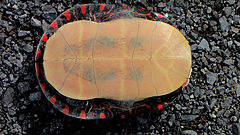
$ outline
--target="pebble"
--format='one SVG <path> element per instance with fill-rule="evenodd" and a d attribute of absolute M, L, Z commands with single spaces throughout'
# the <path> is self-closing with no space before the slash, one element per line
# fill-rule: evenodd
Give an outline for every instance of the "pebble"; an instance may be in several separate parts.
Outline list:
<path fill-rule="evenodd" d="M 26 44 L 25 46 L 24 44 L 23 50 L 29 53 L 33 51 L 33 46 L 32 46 L 28 44 Z"/>
<path fill-rule="evenodd" d="M 229 119 L 233 122 L 235 122 L 239 119 L 235 116 L 233 116 Z"/>
<path fill-rule="evenodd" d="M 192 46 L 191 44 L 191 51 L 195 51 L 197 49 L 198 45 L 197 44 L 193 44 Z"/>
<path fill-rule="evenodd" d="M 37 101 L 41 100 L 41 92 L 39 90 L 38 92 L 30 93 L 29 98 L 30 101 Z"/>
<path fill-rule="evenodd" d="M 48 10 L 44 10 L 44 12 L 43 17 L 49 22 L 53 22 L 57 17 L 57 12 L 55 8 L 51 8 Z"/>
<path fill-rule="evenodd" d="M 192 130 L 184 130 L 183 132 L 182 130 L 182 135 L 198 135 L 196 131 Z"/>
<path fill-rule="evenodd" d="M 181 110 L 182 109 L 181 105 L 177 104 L 175 106 L 177 110 Z"/>
<path fill-rule="evenodd" d="M 31 32 L 29 31 L 20 30 L 18 33 L 18 36 L 21 37 L 25 36 Z"/>
<path fill-rule="evenodd" d="M 195 119 L 199 117 L 199 115 L 182 115 L 181 118 L 182 120 L 190 122 L 190 121 L 194 121 Z"/>
<path fill-rule="evenodd" d="M 41 21 L 37 20 L 37 19 L 33 17 L 32 16 L 31 21 L 32 26 L 42 27 L 41 26 Z"/>
<path fill-rule="evenodd" d="M 235 3 L 235 0 L 228 0 L 227 2 L 231 5 Z"/>
<path fill-rule="evenodd" d="M 14 89 L 10 87 L 9 87 L 3 95 L 2 100 L 2 104 L 3 102 L 4 106 L 8 106 L 13 100 L 14 93 Z"/>
<path fill-rule="evenodd" d="M 223 8 L 224 14 L 227 16 L 225 17 L 229 17 L 231 15 L 232 11 L 231 7 L 225 7 Z"/>
<path fill-rule="evenodd" d="M 240 97 L 240 84 L 239 84 L 237 85 L 236 85 L 234 89 L 236 93 L 237 97 Z"/>
<path fill-rule="evenodd" d="M 24 93 L 30 90 L 30 84 L 27 82 L 19 82 L 18 85 L 18 90 L 22 93 Z"/>
<path fill-rule="evenodd" d="M 206 72 L 207 83 L 211 85 L 213 85 L 218 79 L 218 74 L 216 73 L 208 72 L 207 74 Z"/>
<path fill-rule="evenodd" d="M 228 97 L 227 97 L 221 105 L 223 108 L 228 109 L 232 103 L 232 98 Z"/>
<path fill-rule="evenodd" d="M 224 112 L 224 117 L 228 118 L 229 117 L 231 113 L 230 110 L 226 110 L 225 114 Z"/>
<path fill-rule="evenodd" d="M 198 49 L 203 50 L 210 51 L 209 44 L 207 40 L 203 38 L 198 46 Z"/>
<path fill-rule="evenodd" d="M 226 17 L 224 16 L 219 19 L 220 27 L 223 33 L 224 32 L 228 32 L 230 28 L 230 24 L 228 22 Z"/>

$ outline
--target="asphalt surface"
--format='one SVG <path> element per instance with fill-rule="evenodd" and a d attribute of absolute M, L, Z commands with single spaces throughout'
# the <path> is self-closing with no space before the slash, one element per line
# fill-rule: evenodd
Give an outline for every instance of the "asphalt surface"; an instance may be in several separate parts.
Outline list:
<path fill-rule="evenodd" d="M 184 89 L 183 94 L 178 97 L 171 105 L 160 112 L 147 118 L 138 117 L 129 119 L 119 120 L 94 120 L 88 121 L 76 119 L 66 116 L 53 107 L 51 103 L 44 97 L 39 86 L 35 75 L 34 62 L 35 50 L 42 35 L 47 26 L 62 12 L 76 4 L 89 3 L 106 3 L 110 4 L 118 3 L 133 4 L 137 1 L 118 0 L 112 1 L 108 0 L 104 1 L 87 1 L 77 2 L 77 0 L 65 1 L 67 0 L 59 0 L 55 1 L 51 0 L 0 0 L 0 8 L 0 102 L 0 135 L 17 134 L 17 135 L 26 134 L 104 134 L 108 135 L 129 134 L 169 134 L 199 135 L 216 134 L 227 135 L 231 134 L 240 135 L 240 101 L 238 101 L 240 94 L 240 22 L 240 0 L 188 0 L 143 0 L 142 2 L 150 9 L 163 14 L 168 17 L 175 23 L 178 28 L 187 38 L 191 46 L 193 62 L 190 84 Z"/>

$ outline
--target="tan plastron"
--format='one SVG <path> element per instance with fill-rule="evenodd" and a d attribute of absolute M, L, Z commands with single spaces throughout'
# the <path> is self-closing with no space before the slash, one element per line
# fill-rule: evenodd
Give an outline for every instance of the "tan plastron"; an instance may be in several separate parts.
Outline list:
<path fill-rule="evenodd" d="M 76 99 L 108 98 L 120 100 L 139 100 L 147 97 L 164 95 L 174 91 L 186 82 L 190 73 L 191 65 L 191 51 L 188 42 L 182 34 L 175 28 L 165 23 L 133 18 L 131 19 L 120 19 L 108 22 L 98 23 L 90 21 L 86 21 L 82 20 L 69 23 L 61 27 L 47 42 L 44 55 L 44 66 L 46 78 L 52 86 L 62 94 L 68 97 Z"/>

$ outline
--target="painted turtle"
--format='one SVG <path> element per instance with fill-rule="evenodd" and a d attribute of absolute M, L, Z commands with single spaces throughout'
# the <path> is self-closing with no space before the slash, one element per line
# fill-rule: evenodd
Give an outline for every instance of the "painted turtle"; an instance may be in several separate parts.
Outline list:
<path fill-rule="evenodd" d="M 181 93 L 183 87 L 187 84 L 191 68 L 191 53 L 189 44 L 185 38 L 166 17 L 159 13 L 156 13 L 141 6 L 98 4 L 86 4 L 82 5 L 77 5 L 70 9 L 64 12 L 49 26 L 47 31 L 43 35 L 37 49 L 35 59 L 36 72 L 42 91 L 49 101 L 59 110 L 65 114 L 73 117 L 85 119 L 124 118 L 131 114 L 144 116 L 153 110 L 160 110 L 164 107 Z"/>

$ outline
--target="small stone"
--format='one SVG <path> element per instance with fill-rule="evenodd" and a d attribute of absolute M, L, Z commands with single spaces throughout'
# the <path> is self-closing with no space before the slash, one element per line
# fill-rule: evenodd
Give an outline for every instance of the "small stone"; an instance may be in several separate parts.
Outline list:
<path fill-rule="evenodd" d="M 232 129 L 234 135 L 240 135 L 240 123 L 234 123 Z"/>
<path fill-rule="evenodd" d="M 231 5 L 233 5 L 235 2 L 235 0 L 227 0 L 227 2 Z"/>
<path fill-rule="evenodd" d="M 34 26 L 40 27 L 41 25 L 41 21 L 38 20 L 33 17 L 31 19 L 31 24 Z"/>
<path fill-rule="evenodd" d="M 152 124 L 150 127 L 150 130 L 154 130 L 155 128 Z"/>
<path fill-rule="evenodd" d="M 194 91 L 194 95 L 195 97 L 199 97 L 204 94 L 204 91 L 198 88 L 197 87 Z"/>
<path fill-rule="evenodd" d="M 206 72 L 207 82 L 207 83 L 213 85 L 218 79 L 218 74 L 216 73 L 208 72 L 207 74 Z"/>
<path fill-rule="evenodd" d="M 240 42 L 239 42 L 235 40 L 234 41 L 234 42 L 236 45 L 237 46 L 240 48 Z"/>
<path fill-rule="evenodd" d="M 9 87 L 3 95 L 2 100 L 2 102 L 4 106 L 8 106 L 13 100 L 14 93 L 14 89 L 10 87 Z"/>
<path fill-rule="evenodd" d="M 233 18 L 234 22 L 239 24 L 240 22 L 240 15 L 234 15 Z"/>
<path fill-rule="evenodd" d="M 232 98 L 229 97 L 227 98 L 223 101 L 221 105 L 223 107 L 221 108 L 228 109 L 232 103 Z"/>
<path fill-rule="evenodd" d="M 24 50 L 25 51 L 29 53 L 33 51 L 33 47 L 31 45 L 27 44 L 26 45 L 25 44 L 23 48 Z"/>
<path fill-rule="evenodd" d="M 226 110 L 226 113 L 225 111 L 224 116 L 228 118 L 230 116 L 231 112 L 228 110 Z"/>
<path fill-rule="evenodd" d="M 214 26 L 218 23 L 216 21 L 210 21 L 210 26 Z"/>
<path fill-rule="evenodd" d="M 55 8 L 51 8 L 48 10 L 44 10 L 44 12 L 43 17 L 49 22 L 53 22 L 57 17 L 57 12 Z"/>
<path fill-rule="evenodd" d="M 182 135 L 198 135 L 196 131 L 190 130 L 184 130 L 186 131 L 182 131 Z"/>
<path fill-rule="evenodd" d="M 231 15 L 232 11 L 231 7 L 224 7 L 223 9 L 224 13 L 226 16 L 227 17 Z"/>
<path fill-rule="evenodd" d="M 224 60 L 223 63 L 227 65 L 229 65 L 229 66 L 234 64 L 234 61 L 231 59 L 227 59 L 229 60 Z"/>
<path fill-rule="evenodd" d="M 213 8 L 209 7 L 208 6 L 207 11 L 208 14 L 211 13 L 212 9 Z"/>
<path fill-rule="evenodd" d="M 213 17 L 216 19 L 220 18 L 219 17 L 218 12 L 214 10 L 212 10 Z"/>
<path fill-rule="evenodd" d="M 239 33 L 239 29 L 235 27 L 231 26 L 232 31 L 235 33 Z"/>
<path fill-rule="evenodd" d="M 220 126 L 224 125 L 225 122 L 220 118 L 217 119 L 217 124 Z"/>
<path fill-rule="evenodd" d="M 182 115 L 181 118 L 182 120 L 190 122 L 190 121 L 194 121 L 195 119 L 199 117 L 199 115 Z"/>
<path fill-rule="evenodd" d="M 212 119 L 213 118 L 216 118 L 216 115 L 215 114 L 211 114 Z"/>
<path fill-rule="evenodd" d="M 236 85 L 235 89 L 234 89 L 236 93 L 237 97 L 240 97 L 240 84 Z"/>
<path fill-rule="evenodd" d="M 37 101 L 41 100 L 41 92 L 39 91 L 37 92 L 31 93 L 29 96 L 29 100 L 32 101 Z"/>
<path fill-rule="evenodd" d="M 30 84 L 26 82 L 19 82 L 18 85 L 18 90 L 22 93 L 26 92 L 30 90 Z"/>
<path fill-rule="evenodd" d="M 166 3 L 160 2 L 159 1 L 158 7 L 162 8 L 166 7 Z"/>
<path fill-rule="evenodd" d="M 175 0 L 174 2 L 175 6 L 180 7 L 185 7 L 185 5 L 184 0 Z"/>
<path fill-rule="evenodd" d="M 210 58 L 210 61 L 215 63 L 216 62 L 216 58 Z"/>
<path fill-rule="evenodd" d="M 203 38 L 198 46 L 198 49 L 203 50 L 210 51 L 209 44 L 207 40 Z"/>
<path fill-rule="evenodd" d="M 182 105 L 176 104 L 175 106 L 177 110 L 181 110 L 182 107 L 180 106 Z"/>
<path fill-rule="evenodd" d="M 238 118 L 235 116 L 233 116 L 229 119 L 233 122 L 236 122 Z"/>
<path fill-rule="evenodd" d="M 6 36 L 4 33 L 0 33 L 0 45 L 2 46 L 4 44 L 4 40 Z"/>
<path fill-rule="evenodd" d="M 143 135 L 142 132 L 137 132 L 137 135 Z"/>
<path fill-rule="evenodd" d="M 193 44 L 192 46 L 191 44 L 191 50 L 194 51 L 197 49 L 198 45 L 197 44 Z"/>
<path fill-rule="evenodd" d="M 214 98 L 214 99 L 211 100 L 210 106 L 211 110 L 215 105 L 217 101 L 218 100 Z"/>
<path fill-rule="evenodd" d="M 18 36 L 21 37 L 25 36 L 31 32 L 28 31 L 21 30 L 18 32 Z"/>
<path fill-rule="evenodd" d="M 198 34 L 197 34 L 193 32 L 191 32 L 191 38 L 195 40 L 198 38 Z"/>
<path fill-rule="evenodd" d="M 224 32 L 228 32 L 230 28 L 230 24 L 227 22 L 227 18 L 224 16 L 219 19 L 220 27 L 223 33 Z"/>

